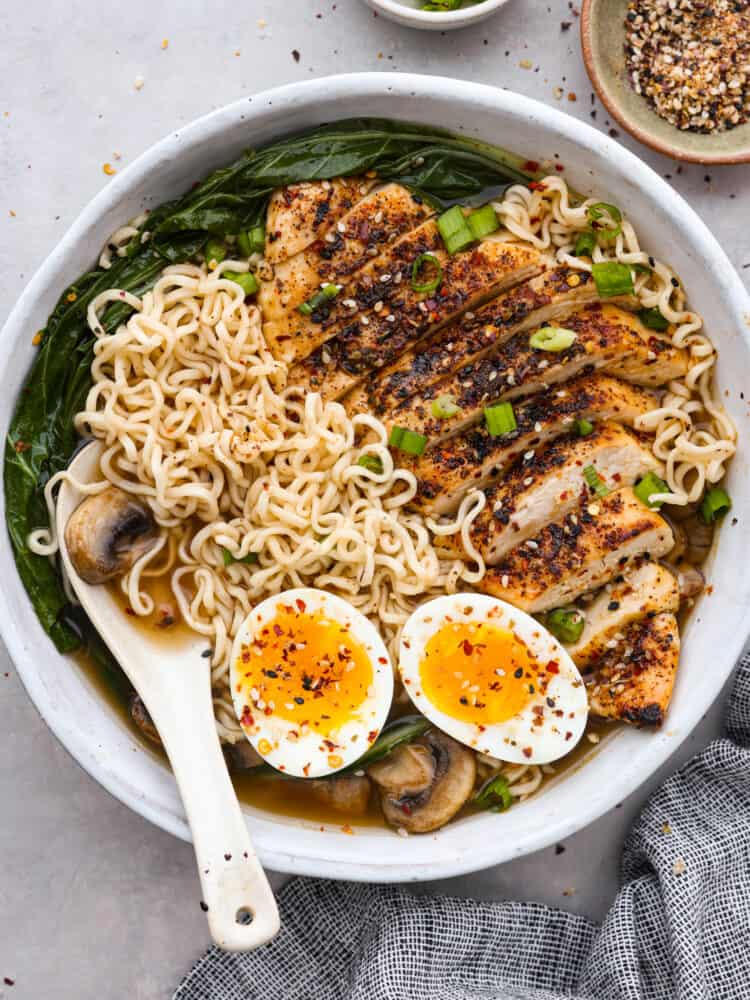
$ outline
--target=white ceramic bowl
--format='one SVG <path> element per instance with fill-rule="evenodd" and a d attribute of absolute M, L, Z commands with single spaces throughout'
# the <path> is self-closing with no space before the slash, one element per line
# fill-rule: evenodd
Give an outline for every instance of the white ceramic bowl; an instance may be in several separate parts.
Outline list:
<path fill-rule="evenodd" d="M 590 752 L 587 762 L 547 785 L 540 794 L 503 815 L 487 814 L 463 819 L 432 835 L 403 839 L 382 828 L 355 828 L 355 836 L 247 808 L 247 815 L 262 861 L 279 871 L 375 881 L 423 880 L 477 870 L 557 842 L 600 816 L 638 787 L 684 740 L 718 694 L 749 632 L 750 580 L 742 556 L 746 547 L 744 517 L 750 503 L 750 416 L 740 396 L 750 364 L 749 299 L 720 246 L 690 207 L 649 167 L 606 136 L 552 108 L 510 92 L 450 79 L 400 74 L 363 74 L 334 77 L 297 84 L 243 99 L 171 134 L 122 171 L 86 208 L 28 285 L 8 320 L 0 340 L 0 367 L 4 378 L 0 418 L 5 429 L 34 355 L 30 332 L 42 326 L 63 287 L 93 263 L 110 232 L 145 208 L 174 197 L 215 167 L 226 164 L 246 149 L 325 121 L 363 115 L 391 117 L 443 127 L 500 144 L 538 161 L 557 154 L 567 179 L 578 190 L 620 205 L 637 226 L 644 248 L 674 264 L 721 352 L 718 377 L 726 405 L 740 431 L 740 448 L 728 478 L 738 524 L 724 523 L 707 570 L 716 592 L 701 599 L 684 633 L 682 662 L 666 724 L 657 734 L 621 728 Z M 7 536 L 0 533 L 0 629 L 26 687 L 43 718 L 79 763 L 116 797 L 164 829 L 187 840 L 188 829 L 173 779 L 167 770 L 135 744 L 132 737 L 72 662 L 60 657 L 42 631 L 16 573 Z"/>
<path fill-rule="evenodd" d="M 421 10 L 422 0 L 364 0 L 371 8 L 391 20 L 404 26 L 428 30 L 443 31 L 468 26 L 481 22 L 507 3 L 509 0 L 486 0 L 476 5 L 472 4 L 454 11 L 440 11 L 436 12 Z"/>

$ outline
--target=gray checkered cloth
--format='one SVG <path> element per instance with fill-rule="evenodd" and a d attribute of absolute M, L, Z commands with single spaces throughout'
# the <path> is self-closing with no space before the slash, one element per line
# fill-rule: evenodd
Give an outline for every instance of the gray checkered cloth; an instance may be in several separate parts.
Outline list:
<path fill-rule="evenodd" d="M 279 894 L 283 929 L 274 942 L 251 954 L 235 955 L 212 949 L 196 965 L 174 995 L 174 1000 L 549 1000 L 750 999 L 750 658 L 748 654 L 739 665 L 726 723 L 727 734 L 689 762 L 650 799 L 625 843 L 622 865 L 622 888 L 601 928 L 580 917 L 532 903 L 490 902 L 413 895 L 403 889 L 295 879 Z"/>

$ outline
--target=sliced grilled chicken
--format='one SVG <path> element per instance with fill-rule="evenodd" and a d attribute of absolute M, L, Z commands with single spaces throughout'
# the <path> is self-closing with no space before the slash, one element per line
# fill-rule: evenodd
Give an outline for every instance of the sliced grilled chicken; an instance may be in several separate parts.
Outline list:
<path fill-rule="evenodd" d="M 334 320 L 324 332 L 337 335 L 290 371 L 289 384 L 320 392 L 325 399 L 339 398 L 374 371 L 389 364 L 414 344 L 441 328 L 467 310 L 472 310 L 492 297 L 540 272 L 544 265 L 542 256 L 535 250 L 489 239 L 470 250 L 450 256 L 445 253 L 435 223 L 429 221 L 393 244 L 387 253 L 376 259 L 358 274 L 358 285 L 364 285 L 365 271 L 371 279 L 371 288 L 346 288 L 335 301 L 342 299 Z M 442 282 L 439 291 L 427 298 L 413 289 L 411 281 L 414 259 L 426 251 L 438 259 L 442 268 Z M 358 310 L 345 324 L 340 321 L 339 313 L 353 300 Z"/>
<path fill-rule="evenodd" d="M 542 445 L 570 431 L 577 418 L 594 422 L 613 421 L 632 427 L 636 418 L 647 413 L 657 405 L 657 397 L 651 391 L 602 374 L 596 374 L 575 379 L 564 387 L 541 394 L 514 406 L 516 430 L 493 438 L 482 424 L 427 451 L 417 459 L 408 459 L 399 453 L 399 463 L 414 471 L 418 480 L 418 491 L 413 504 L 434 514 L 447 514 L 455 511 L 465 493 L 474 488 L 484 488 L 521 456 L 533 452 Z"/>
<path fill-rule="evenodd" d="M 604 423 L 586 437 L 565 436 L 534 452 L 528 460 L 520 460 L 499 483 L 487 491 L 487 504 L 471 526 L 470 539 L 489 566 L 497 563 L 507 552 L 527 539 L 533 537 L 548 523 L 577 508 L 583 500 L 592 499 L 592 492 L 583 475 L 583 469 L 592 465 L 610 490 L 632 485 L 648 471 L 662 469 L 647 444 L 617 423 Z M 461 542 L 456 535 L 443 540 L 462 552 Z"/>
<path fill-rule="evenodd" d="M 617 645 L 606 652 L 596 665 L 595 673 L 587 681 L 590 711 L 596 716 L 651 727 L 658 726 L 662 723 L 671 698 L 680 652 L 680 638 L 678 624 L 674 614 L 665 612 L 644 618 L 629 625 Z"/>
<path fill-rule="evenodd" d="M 544 272 L 492 300 L 474 313 L 466 313 L 423 347 L 403 354 L 399 360 L 379 374 L 374 382 L 355 389 L 346 402 L 349 411 L 368 410 L 378 415 L 390 412 L 410 397 L 422 394 L 432 385 L 465 365 L 476 363 L 518 333 L 534 329 L 546 323 L 561 322 L 574 311 L 599 300 L 591 274 L 562 266 Z M 636 300 L 630 296 L 609 301 L 636 308 Z"/>
<path fill-rule="evenodd" d="M 368 193 L 376 181 L 361 177 L 353 177 L 293 184 L 274 191 L 270 199 L 266 219 L 266 241 L 265 258 L 274 265 L 300 252 L 320 237 L 337 218 Z"/>
<path fill-rule="evenodd" d="M 499 564 L 487 572 L 477 588 L 503 599 L 530 613 L 538 613 L 562 606 L 601 586 L 622 572 L 629 562 L 645 554 L 654 559 L 664 556 L 673 544 L 672 530 L 665 520 L 639 500 L 630 488 L 626 487 L 592 502 L 587 501 L 574 512 L 548 525 L 538 534 L 510 551 Z"/>
<path fill-rule="evenodd" d="M 633 315 L 613 306 L 596 303 L 574 314 L 565 321 L 565 328 L 574 332 L 577 337 L 569 348 L 558 353 L 532 348 L 529 333 L 518 333 L 497 350 L 476 363 L 459 368 L 454 374 L 432 385 L 421 395 L 412 396 L 388 415 L 393 423 L 426 436 L 432 444 L 448 438 L 482 419 L 484 408 L 496 402 L 533 394 L 566 381 L 584 372 L 603 369 L 636 384 L 655 386 L 684 375 L 687 370 L 687 352 L 672 346 L 668 340 L 656 336 Z M 438 399 L 447 399 L 458 408 L 457 414 L 447 418 L 436 416 L 433 407 Z"/>
<path fill-rule="evenodd" d="M 304 345 L 294 336 L 303 319 L 297 308 L 309 299 L 322 285 L 343 283 L 402 235 L 425 221 L 434 211 L 417 195 L 398 184 L 392 183 L 371 192 L 359 201 L 348 211 L 333 220 L 323 235 L 304 250 L 276 266 L 273 280 L 262 284 L 258 297 L 264 321 L 263 331 L 267 342 L 274 355 L 291 360 Z"/>
<path fill-rule="evenodd" d="M 567 650 L 580 669 L 586 671 L 595 661 L 607 656 L 610 650 L 617 647 L 629 625 L 649 615 L 664 612 L 676 613 L 679 607 L 680 597 L 677 579 L 667 568 L 654 561 L 646 561 L 637 565 L 605 587 L 585 610 L 585 622 L 582 634 L 575 644 L 568 645 Z"/>

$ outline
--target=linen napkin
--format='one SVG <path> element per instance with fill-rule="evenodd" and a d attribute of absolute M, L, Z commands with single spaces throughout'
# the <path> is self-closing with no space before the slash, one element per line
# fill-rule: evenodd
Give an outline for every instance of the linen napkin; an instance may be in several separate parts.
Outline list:
<path fill-rule="evenodd" d="M 212 948 L 195 966 L 174 995 L 174 1000 L 579 1000 L 750 1000 L 750 654 L 746 654 L 738 668 L 726 720 L 726 734 L 690 761 L 651 797 L 624 844 L 621 888 L 601 928 L 579 916 L 532 903 L 476 901 L 443 897 L 414 896 L 404 889 L 295 878 L 279 894 L 282 928 L 278 938 L 254 953 L 235 955 Z"/>

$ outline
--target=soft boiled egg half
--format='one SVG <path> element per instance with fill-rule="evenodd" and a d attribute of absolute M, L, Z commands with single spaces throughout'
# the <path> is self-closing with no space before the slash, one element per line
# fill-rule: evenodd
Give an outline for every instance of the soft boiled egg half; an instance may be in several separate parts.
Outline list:
<path fill-rule="evenodd" d="M 314 778 L 331 774 L 356 761 L 376 739 L 388 715 L 393 695 L 393 669 L 386 649 L 374 626 L 347 601 L 318 589 L 292 589 L 263 601 L 247 616 L 233 644 L 230 677 L 235 712 L 250 743 L 267 762 L 280 771 L 294 776 Z"/>
<path fill-rule="evenodd" d="M 584 732 L 588 711 L 586 690 L 575 664 L 559 642 L 534 619 L 506 602 L 484 595 L 463 593 L 431 599 L 411 615 L 402 632 L 399 668 L 406 691 L 418 710 L 448 735 L 478 751 L 507 762 L 544 764 L 564 756 L 575 746 Z"/>

